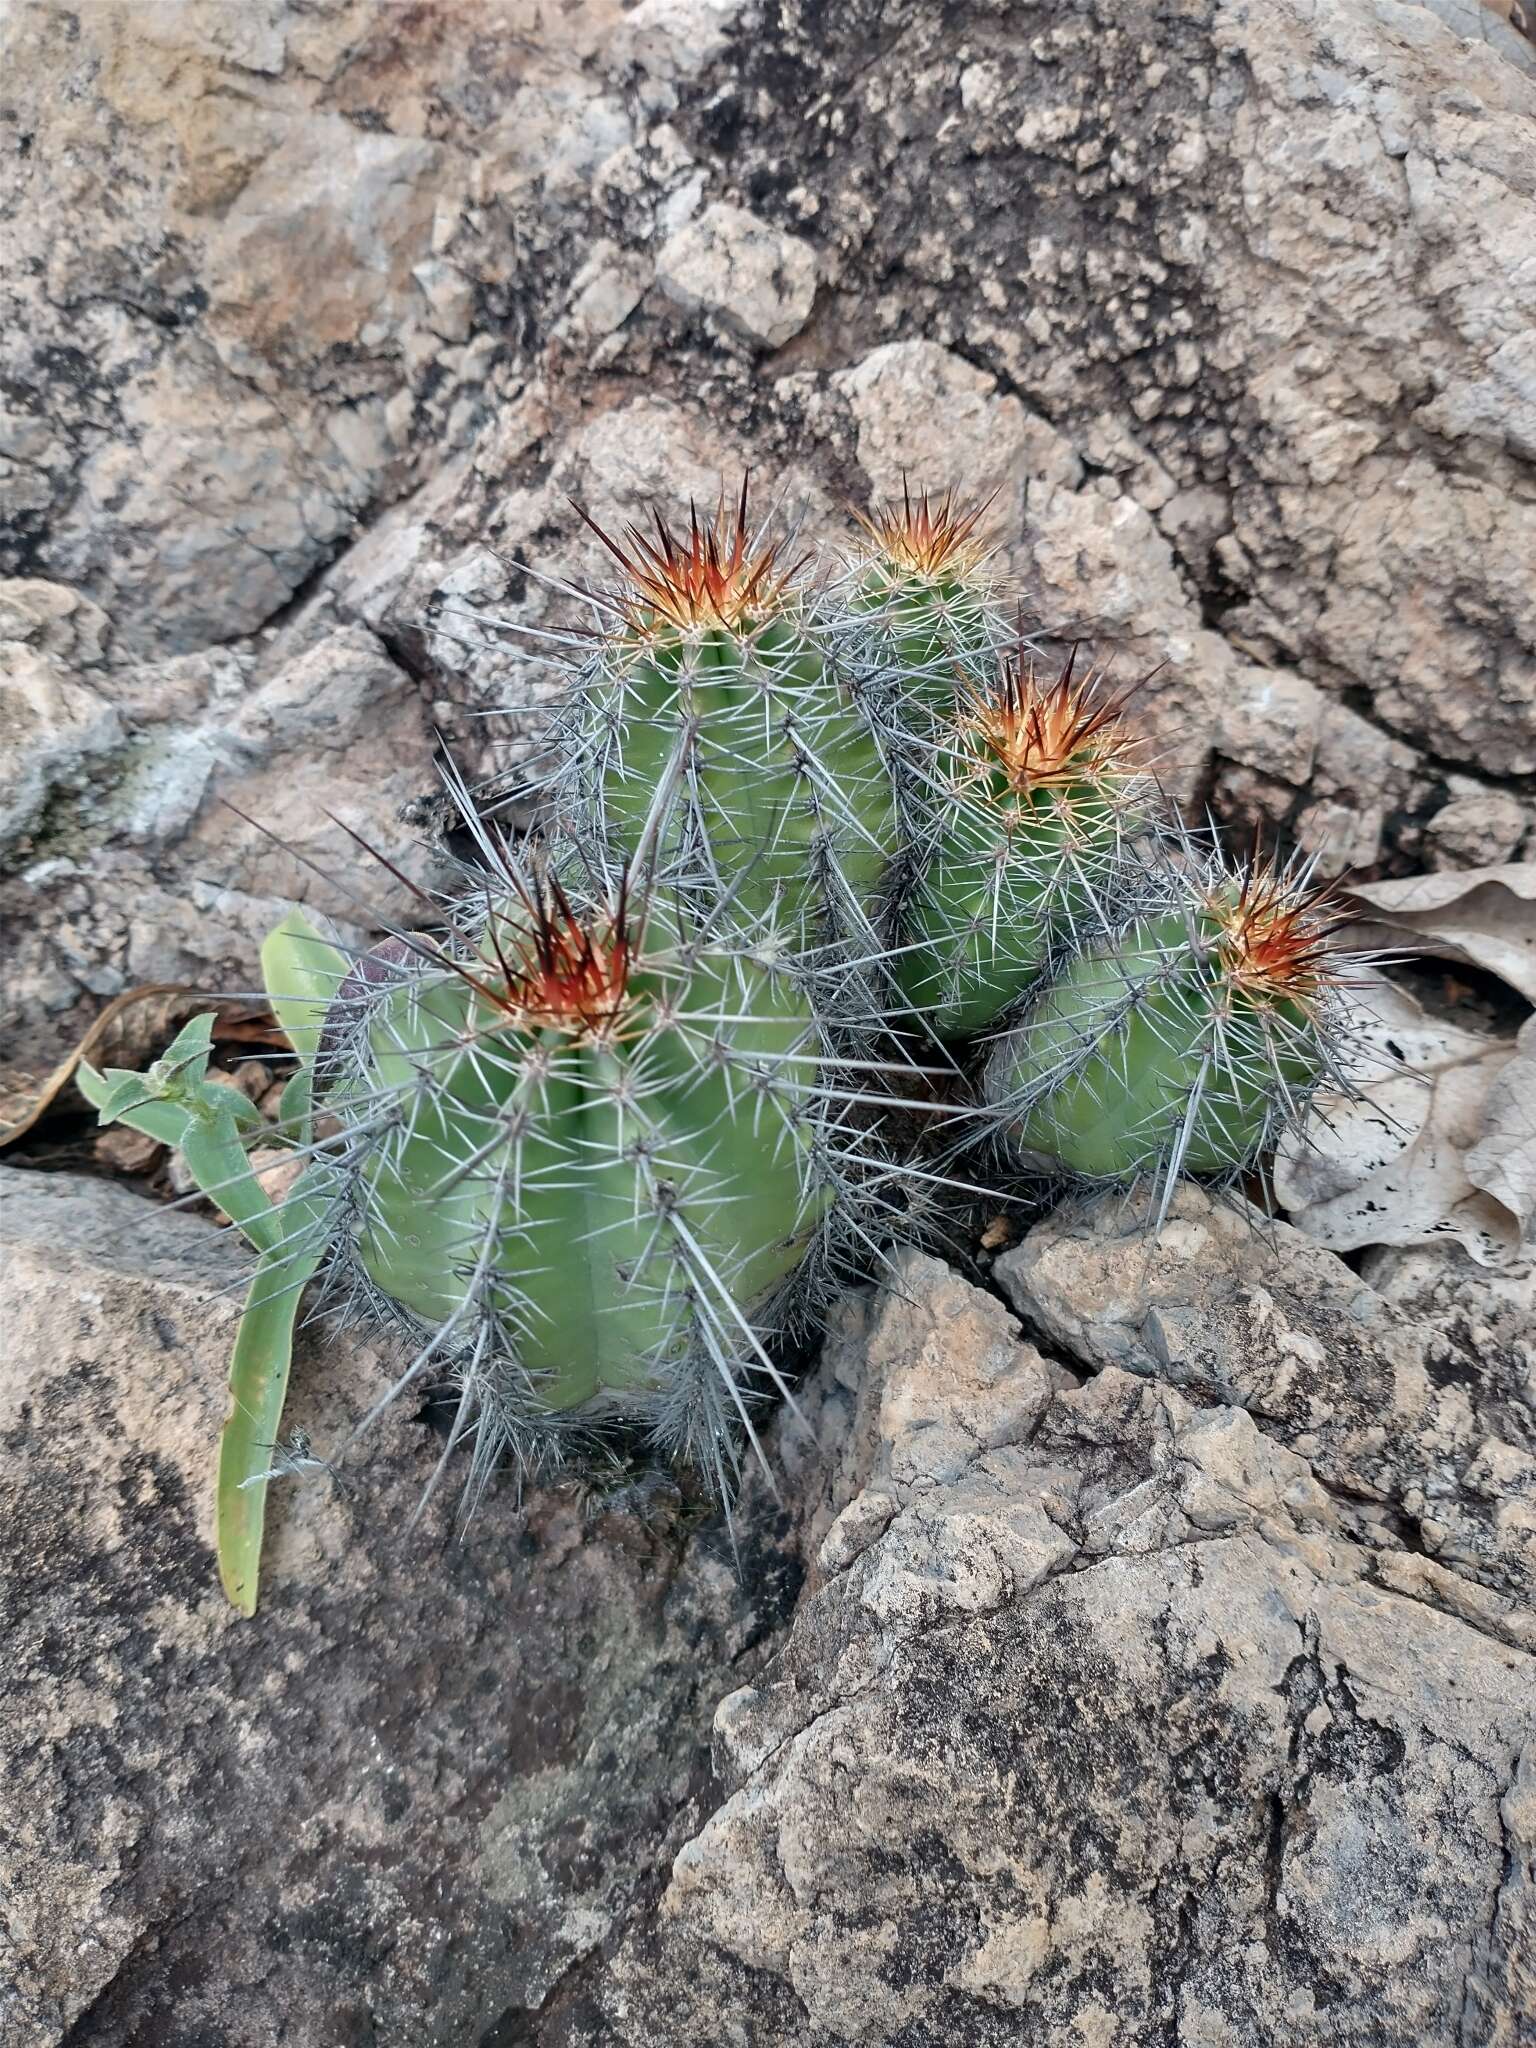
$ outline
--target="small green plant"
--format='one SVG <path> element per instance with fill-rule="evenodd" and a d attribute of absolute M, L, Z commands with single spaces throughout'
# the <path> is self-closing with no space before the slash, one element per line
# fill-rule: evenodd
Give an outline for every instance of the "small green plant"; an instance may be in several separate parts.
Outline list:
<path fill-rule="evenodd" d="M 230 1364 L 231 1409 L 221 1437 L 216 1504 L 216 1537 L 222 1584 L 231 1603 L 248 1615 L 255 1610 L 269 1468 L 285 1401 L 295 1328 L 305 1287 L 314 1279 L 326 1254 L 327 1174 L 315 1163 L 307 1167 L 281 1203 L 274 1205 L 251 1166 L 246 1146 L 255 1138 L 303 1146 L 308 1141 L 310 1063 L 307 1059 L 284 1092 L 283 1118 L 274 1131 L 238 1090 L 208 1078 L 213 1014 L 194 1018 L 146 1073 L 82 1067 L 76 1080 L 104 1124 L 119 1122 L 179 1149 L 197 1183 L 239 1227 L 258 1255 Z M 289 1034 L 299 1046 L 323 1020 L 322 965 L 314 950 L 324 943 L 294 914 L 275 931 L 264 949 L 270 977 L 276 965 Z M 295 992 L 305 984 L 315 992 L 307 997 Z"/>
<path fill-rule="evenodd" d="M 352 956 L 293 913 L 263 948 L 265 980 L 298 1062 L 275 1130 L 208 1074 L 209 1019 L 196 1019 L 148 1074 L 83 1074 L 98 1111 L 180 1147 L 196 1180 L 252 1242 L 258 1259 L 235 1351 L 219 1475 L 219 1562 L 231 1600 L 254 1610 L 264 1510 L 301 1297 L 313 1279 L 323 1301 L 403 1336 L 408 1363 L 377 1405 L 423 1380 L 458 1394 L 446 1450 L 469 1446 L 468 1503 L 498 1466 L 545 1474 L 625 1433 L 730 1497 L 764 1397 L 790 1395 L 782 1354 L 836 1278 L 977 1191 L 963 1182 L 985 1155 L 1006 1182 L 1238 1176 L 1333 1071 L 1341 1023 L 1326 920 L 1295 876 L 1230 870 L 1180 836 L 1100 675 L 1067 667 L 1042 682 L 1029 643 L 1004 611 L 978 509 L 909 492 L 865 522 L 853 559 L 821 579 L 748 524 L 746 490 L 712 517 L 604 538 L 622 581 L 592 599 L 608 622 L 572 663 L 532 854 L 515 853 L 456 782 L 478 868 L 429 922 Z M 247 1163 L 254 1140 L 292 1147 L 304 1171 L 275 1207 Z"/>

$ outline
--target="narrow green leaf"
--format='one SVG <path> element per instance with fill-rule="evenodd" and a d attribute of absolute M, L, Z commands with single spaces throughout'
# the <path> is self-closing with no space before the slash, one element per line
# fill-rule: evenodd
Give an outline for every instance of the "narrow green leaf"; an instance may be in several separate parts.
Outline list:
<path fill-rule="evenodd" d="M 249 1165 L 233 1114 L 221 1104 L 212 1106 L 206 1118 L 190 1122 L 180 1144 L 186 1164 L 198 1186 L 237 1225 L 260 1253 L 279 1247 L 283 1236 L 282 1210 L 275 1210 Z M 235 1093 L 214 1084 L 209 1092 L 224 1096 Z"/>
<path fill-rule="evenodd" d="M 181 1150 L 198 1188 L 237 1224 L 259 1252 L 279 1243 L 281 1232 L 272 1203 L 250 1169 L 242 1134 L 264 1128 L 260 1114 L 238 1089 L 202 1079 L 199 1069 L 206 1067 L 206 1055 L 195 1040 L 182 1059 L 175 1059 L 175 1045 L 145 1073 L 116 1070 L 103 1074 L 83 1065 L 78 1076 L 82 1091 L 99 1113 L 100 1124 L 118 1122 Z"/>
<path fill-rule="evenodd" d="M 259 1259 L 233 1349 L 229 1379 L 232 1407 L 221 1434 L 216 1495 L 216 1532 L 221 1583 L 231 1603 L 247 1617 L 256 1611 L 267 1488 L 266 1473 L 271 1469 L 285 1402 L 294 1334 L 301 1298 L 324 1253 L 326 1205 L 320 1172 L 303 1175 L 277 1213 L 282 1236 Z"/>
<path fill-rule="evenodd" d="M 345 956 L 316 930 L 298 909 L 293 909 L 275 927 L 262 946 L 261 959 L 264 982 L 272 1007 L 296 1054 L 306 1066 L 313 1064 L 328 1009 L 349 968 Z"/>
<path fill-rule="evenodd" d="M 280 1141 L 301 1147 L 311 1144 L 313 1136 L 312 1071 L 302 1065 L 285 1084 L 280 1101 L 279 1118 L 273 1133 Z"/>

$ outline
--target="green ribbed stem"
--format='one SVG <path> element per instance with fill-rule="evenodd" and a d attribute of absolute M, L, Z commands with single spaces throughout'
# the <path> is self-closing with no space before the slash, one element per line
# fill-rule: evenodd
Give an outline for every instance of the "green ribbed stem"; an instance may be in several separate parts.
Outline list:
<path fill-rule="evenodd" d="M 930 579 L 898 570 L 891 564 L 876 563 L 867 570 L 858 587 L 855 604 L 875 615 L 888 642 L 887 659 L 903 680 L 894 708 L 907 730 L 926 738 L 935 718 L 945 725 L 953 717 L 967 674 L 988 667 L 994 637 L 987 605 L 959 578 Z"/>
<path fill-rule="evenodd" d="M 362 1171 L 364 1216 L 356 1252 L 376 1286 L 432 1327 L 459 1322 L 467 1340 L 486 1315 L 514 1327 L 519 1364 L 540 1377 L 539 1396 L 552 1412 L 577 1407 L 606 1392 L 653 1387 L 690 1338 L 689 1289 L 704 1298 L 699 1312 L 731 1351 L 741 1349 L 743 1318 L 796 1268 L 820 1215 L 802 1196 L 805 1143 L 749 1083 L 753 1071 L 779 1075 L 779 1103 L 808 1087 L 808 1067 L 775 1065 L 804 1040 L 807 1008 L 787 984 L 751 967 L 702 964 L 681 989 L 672 974 L 637 971 L 629 983 L 634 1038 L 581 1040 L 553 1030 L 515 1031 L 460 981 L 395 989 L 373 1022 L 355 1093 L 377 1102 L 381 1092 L 398 1097 L 404 1120 L 375 1146 Z M 678 1002 L 685 1014 L 675 1028 L 644 1028 L 659 1001 Z M 728 1048 L 728 1060 L 709 1062 L 712 1035 Z M 701 1285 L 705 1269 L 727 1283 L 722 1294 Z M 329 1098 L 327 1108 L 346 1114 L 345 1099 Z"/>
<path fill-rule="evenodd" d="M 1218 922 L 1206 911 L 1171 911 L 1137 921 L 1115 946 L 1092 951 L 1074 960 L 1031 1013 L 1010 1055 L 1012 1084 L 1035 1099 L 1015 1128 L 1019 1143 L 1089 1177 L 1125 1181 L 1147 1172 L 1221 1173 L 1242 1166 L 1255 1154 L 1287 1094 L 1308 1087 L 1319 1071 L 1313 1019 L 1301 1003 L 1255 999 L 1231 981 L 1221 963 Z"/>
<path fill-rule="evenodd" d="M 622 710 L 616 741 L 607 750 L 601 793 L 607 835 L 620 855 L 633 856 L 647 839 L 658 874 L 732 889 L 738 911 L 752 917 L 776 908 L 784 920 L 819 919 L 835 894 L 863 903 L 873 895 L 899 843 L 896 800 L 877 740 L 812 643 L 790 619 L 774 619 L 738 633 L 717 627 L 697 636 L 662 634 L 619 670 Z M 670 791 L 657 818 L 657 790 Z"/>
<path fill-rule="evenodd" d="M 896 981 L 906 1002 L 943 1038 L 959 1039 L 987 1030 L 1035 986 L 1054 952 L 1074 937 L 1106 927 L 1105 905 L 1114 895 L 1128 829 L 1144 812 L 1131 784 L 1107 777 L 1018 793 L 1000 767 L 977 768 L 972 755 L 963 789 L 940 814 L 928 861 L 903 909 L 902 951 L 895 963 Z"/>

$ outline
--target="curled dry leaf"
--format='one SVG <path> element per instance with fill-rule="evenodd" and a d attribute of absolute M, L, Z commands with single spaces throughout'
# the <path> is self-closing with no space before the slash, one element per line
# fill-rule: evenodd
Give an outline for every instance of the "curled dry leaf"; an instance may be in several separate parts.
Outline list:
<path fill-rule="evenodd" d="M 1296 1225 L 1335 1251 L 1457 1240 L 1480 1265 L 1497 1265 L 1517 1254 L 1531 1223 L 1536 1165 L 1536 1038 L 1529 1024 L 1518 1045 L 1435 1020 L 1405 991 L 1383 979 L 1372 979 L 1358 991 L 1362 1042 L 1350 1071 L 1362 1099 L 1322 1098 L 1304 1133 L 1283 1147 L 1275 1168 L 1275 1192 Z"/>
<path fill-rule="evenodd" d="M 1508 1059 L 1492 1083 L 1484 1109 L 1484 1135 L 1466 1156 L 1466 1171 L 1475 1185 L 1490 1194 L 1516 1217 L 1526 1241 L 1530 1242 L 1536 1217 L 1536 1017 L 1532 1017 L 1521 1030 L 1514 1055 Z"/>
<path fill-rule="evenodd" d="M 1382 944 L 1401 946 L 1406 943 L 1439 956 L 1465 961 L 1495 974 L 1531 1002 L 1536 1004 L 1536 865 L 1513 864 L 1357 884 L 1349 892 L 1370 911 L 1372 923 L 1382 929 Z"/>

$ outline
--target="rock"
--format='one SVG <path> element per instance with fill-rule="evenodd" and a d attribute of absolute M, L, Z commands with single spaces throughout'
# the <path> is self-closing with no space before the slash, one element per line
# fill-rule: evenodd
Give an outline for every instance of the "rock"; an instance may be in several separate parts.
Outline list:
<path fill-rule="evenodd" d="M 7 788 L 0 802 L 0 861 L 13 857 L 45 824 L 49 806 L 61 791 L 79 796 L 89 785 L 102 757 L 120 748 L 124 736 L 117 712 L 95 689 L 72 680 L 60 663 L 19 643 L 0 644 L 0 740 L 11 768 Z"/>
<path fill-rule="evenodd" d="M 1536 1647 L 1536 1417 L 1529 1402 L 1533 1361 L 1528 1341 L 1485 1344 L 1439 1320 L 1421 1323 L 1391 1305 L 1331 1253 L 1284 1224 L 1268 1224 L 1189 1185 L 1177 1193 L 1168 1225 L 1149 1239 L 1143 1211 L 1113 1203 L 1057 1213 L 996 1262 L 996 1278 L 1027 1323 L 1078 1360 L 1155 1377 L 1195 1400 L 1240 1407 L 1285 1446 L 1306 1458 L 1320 1481 L 1352 1507 L 1349 1525 L 1361 1540 L 1435 1561 L 1441 1602 L 1486 1624 L 1489 1591 L 1511 1604 L 1507 1624 L 1520 1642 Z"/>
<path fill-rule="evenodd" d="M 469 1532 L 456 1533 L 451 1488 L 413 1519 L 442 1445 L 406 1401 L 389 1410 L 340 1474 L 274 1483 L 262 1609 L 247 1623 L 223 1603 L 210 1554 L 211 1465 L 245 1256 L 207 1224 L 96 1181 L 4 1171 L 8 1347 L 0 1387 L 8 1539 L 0 1582 L 7 1645 L 0 1750 L 11 1799 L 4 1827 L 0 2036 L 12 2048 L 154 2039 L 162 2048 L 375 2039 L 433 2044 L 516 2036 L 567 1972 L 580 1972 L 704 1810 L 709 1713 L 732 1668 L 773 1625 L 784 1584 L 758 1521 L 740 1522 L 741 1579 L 718 1531 L 676 1557 L 667 1536 L 631 1522 L 585 1520 L 579 1503 L 542 1496 L 519 1516 L 507 1489 L 491 1493 Z M 358 1338 L 313 1331 L 299 1351 L 287 1419 L 330 1458 L 384 1382 L 385 1362 Z"/>
<path fill-rule="evenodd" d="M 1431 864 L 1438 868 L 1467 869 L 1501 865 L 1512 861 L 1533 822 L 1532 812 L 1509 792 L 1484 790 L 1474 787 L 1456 793 L 1431 819 L 1426 833 Z"/>
<path fill-rule="evenodd" d="M 1312 778 L 1326 698 L 1313 683 L 1293 672 L 1246 666 L 1232 671 L 1233 692 L 1222 707 L 1219 749 L 1224 755 L 1300 788 Z"/>
<path fill-rule="evenodd" d="M 38 579 L 0 579 L 0 645 L 20 644 L 85 670 L 100 666 L 110 634 L 109 622 L 101 609 L 68 587 Z"/>
<path fill-rule="evenodd" d="M 1536 19 L 1520 0 L 1419 0 L 1460 36 L 1489 43 L 1503 57 L 1536 75 Z"/>
<path fill-rule="evenodd" d="M 717 202 L 680 229 L 664 245 L 657 258 L 656 277 L 664 293 L 685 309 L 705 309 L 757 348 L 776 349 L 800 331 L 809 317 L 816 287 L 816 259 L 809 245 L 736 206 Z"/>
<path fill-rule="evenodd" d="M 867 1447 L 783 1648 L 759 1678 L 721 1703 L 715 1740 L 732 1794 L 677 1858 L 655 1924 L 628 1937 L 606 1995 L 614 2029 L 582 2037 L 628 2042 L 1001 2043 L 1053 2038 L 1129 2043 L 1311 2039 L 1363 2012 L 1382 2041 L 1516 2043 L 1529 2008 L 1536 1660 L 1431 1602 L 1376 1586 L 1328 1488 L 1259 1416 L 1108 1366 L 1083 1386 L 1019 1338 L 997 1302 L 914 1257 L 894 1290 L 852 1304 L 834 1330 L 826 1369 L 859 1388 L 856 1439 Z"/>
<path fill-rule="evenodd" d="M 1167 780 L 1246 837 L 1256 821 L 1342 868 L 1391 873 L 1518 859 L 1536 749 L 1533 78 L 1498 45 L 1400 0 L 1198 0 L 1161 10 L 914 0 L 876 37 L 866 9 L 742 9 L 735 0 L 572 0 L 509 38 L 505 4 L 176 7 L 23 8 L 7 48 L 7 264 L 0 290 L 0 625 L 23 683 L 5 1024 L 41 1074 L 111 997 L 138 979 L 250 988 L 261 934 L 296 893 L 361 939 L 408 906 L 324 810 L 412 869 L 439 731 L 474 775 L 524 773 L 579 605 L 550 583 L 605 573 L 568 497 L 612 525 L 752 475 L 815 526 L 901 480 L 996 491 L 1002 556 L 1042 640 L 1083 634 L 1128 682 Z M 177 1350 L 161 1354 L 127 1250 L 57 1251 L 35 1367 L 86 1419 L 6 1469 L 43 1491 L 44 1622 L 64 1775 L 22 1806 L 27 1865 L 27 2045 L 261 2040 L 587 2043 L 849 2039 L 1304 2040 L 1360 2026 L 1416 2042 L 1514 2036 L 1533 1793 L 1514 1768 L 1509 1657 L 1528 1647 L 1525 1309 L 1498 1284 L 1367 1259 L 1369 1288 L 1281 1236 L 1276 1278 L 1209 1216 L 1177 1227 L 1241 1274 L 1206 1346 L 1194 1253 L 1142 1275 L 1099 1225 L 1051 1225 L 1028 1249 L 1080 1356 L 1061 1369 L 1019 1345 L 997 1303 L 928 1276 L 923 1310 L 870 1310 L 869 1403 L 862 1335 L 846 1324 L 818 1399 L 824 1455 L 781 1453 L 816 1584 L 784 1662 L 809 1720 L 776 1751 L 793 1699 L 741 1692 L 758 1652 L 714 1541 L 630 1550 L 542 1503 L 539 1570 L 473 1549 L 384 1553 L 383 1522 L 318 1488 L 305 1512 L 359 1519 L 317 1545 L 266 1637 L 233 1633 L 183 1567 L 224 1365 L 215 1310 L 172 1293 Z M 53 1355 L 66 1287 L 99 1294 L 164 1372 L 165 1413 L 129 1400 L 128 1339 L 102 1337 L 134 1436 Z M 386 1517 L 406 1517 L 424 1451 L 403 1418 L 380 1468 Z M 716 1826 L 695 1736 L 727 1686 L 719 1755 L 739 1785 Z M 692 1835 L 668 1910 L 652 1925 L 644 1872 Z M 331 884 L 221 808 L 223 798 L 277 829 Z M 1161 1364 L 1137 1334 L 1150 1316 L 1184 1345 Z M 159 1509 L 148 1432 L 177 1448 Z"/>
<path fill-rule="evenodd" d="M 1526 1358 L 1526 1382 L 1532 1389 L 1525 1405 L 1536 1403 L 1536 1351 L 1530 1334 L 1536 1327 L 1536 1255 L 1490 1269 L 1477 1267 L 1459 1245 L 1444 1245 L 1374 1248 L 1363 1255 L 1359 1271 L 1369 1287 L 1416 1321 L 1444 1327 L 1466 1348 L 1481 1357 L 1501 1351 Z"/>
<path fill-rule="evenodd" d="M 562 324 L 572 332 L 595 339 L 608 336 L 621 326 L 641 301 L 652 280 L 651 267 L 638 258 L 626 255 L 614 243 L 604 240 L 595 246 L 572 282 L 572 304 Z"/>
<path fill-rule="evenodd" d="M 1000 521 L 1007 529 L 1017 520 L 1028 484 L 1071 485 L 1081 476 L 1081 464 L 1067 443 L 1014 396 L 1001 394 L 996 377 L 932 342 L 914 341 L 883 345 L 833 381 L 847 397 L 856 423 L 858 458 L 874 492 L 885 495 L 900 491 L 904 477 L 935 490 L 951 486 L 982 496 L 998 496 Z"/>
<path fill-rule="evenodd" d="M 641 0 L 624 14 L 617 52 L 657 79 L 693 78 L 720 56 L 742 12 L 742 0 Z"/>
<path fill-rule="evenodd" d="M 19 693 L 31 714 L 17 795 L 25 815 L 2 894 L 21 914 L 22 930 L 6 992 L 10 1014 L 30 1019 L 72 1007 L 85 991 L 108 996 L 138 983 L 178 981 L 207 990 L 250 987 L 260 942 L 290 900 L 305 901 L 357 937 L 376 925 L 417 915 L 419 900 L 385 862 L 420 882 L 432 864 L 403 811 L 432 793 L 437 782 L 429 708 L 415 686 L 364 628 L 335 630 L 259 679 L 250 662 L 219 654 L 116 670 L 94 683 L 70 682 L 41 657 L 13 649 L 41 680 Z M 70 804 L 44 802 L 53 787 L 70 790 Z"/>

